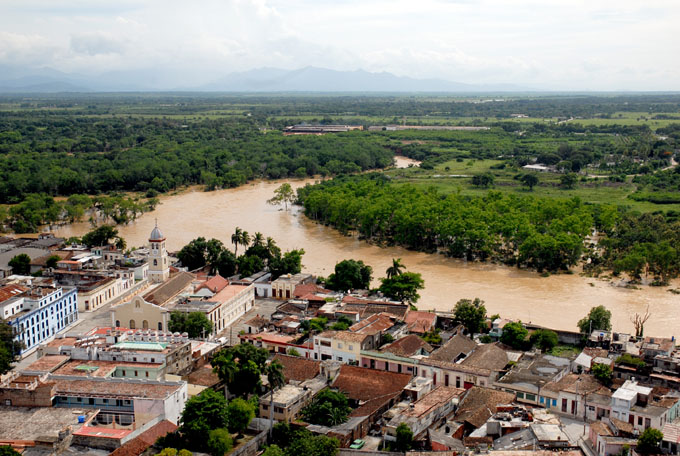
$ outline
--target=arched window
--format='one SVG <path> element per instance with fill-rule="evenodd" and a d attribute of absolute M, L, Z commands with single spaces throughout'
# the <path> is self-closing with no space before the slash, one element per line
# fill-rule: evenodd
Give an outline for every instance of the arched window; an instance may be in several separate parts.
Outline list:
<path fill-rule="evenodd" d="M 154 259 L 153 261 L 153 265 L 156 266 L 158 265 L 157 259 Z"/>
<path fill-rule="evenodd" d="M 162 326 L 162 322 L 158 322 L 158 330 L 161 331 L 163 330 Z"/>
<path fill-rule="evenodd" d="M 120 327 L 120 321 L 118 320 L 116 320 L 116 327 Z"/>
<path fill-rule="evenodd" d="M 147 320 L 143 320 L 142 324 L 142 328 L 144 329 L 148 329 L 149 328 L 148 323 L 148 321 Z"/>
<path fill-rule="evenodd" d="M 129 324 L 129 328 L 132 329 L 136 329 L 135 320 L 130 320 Z"/>

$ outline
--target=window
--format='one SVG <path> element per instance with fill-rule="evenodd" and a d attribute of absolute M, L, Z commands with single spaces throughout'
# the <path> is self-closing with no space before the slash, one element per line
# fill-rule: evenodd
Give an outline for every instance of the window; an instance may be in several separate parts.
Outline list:
<path fill-rule="evenodd" d="M 350 344 L 349 347 L 348 347 L 350 351 L 353 351 L 353 345 Z"/>
<path fill-rule="evenodd" d="M 539 397 L 539 401 L 542 405 L 544 402 L 544 397 L 540 396 L 542 397 Z"/>
<path fill-rule="evenodd" d="M 343 348 L 343 344 L 342 343 L 338 343 L 338 348 L 341 349 Z"/>

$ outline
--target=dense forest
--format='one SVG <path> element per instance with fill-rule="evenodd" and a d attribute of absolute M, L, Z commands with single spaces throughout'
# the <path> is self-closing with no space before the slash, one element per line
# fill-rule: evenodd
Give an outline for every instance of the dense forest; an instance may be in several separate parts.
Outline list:
<path fill-rule="evenodd" d="M 462 196 L 456 193 L 444 194 L 433 189 L 416 188 L 408 184 L 398 184 L 381 174 L 337 178 L 298 190 L 299 199 L 308 217 L 336 228 L 344 233 L 356 232 L 364 238 L 380 244 L 395 245 L 428 252 L 440 252 L 453 257 L 469 260 L 491 260 L 544 271 L 566 270 L 586 259 L 591 264 L 612 267 L 616 273 L 625 272 L 638 280 L 643 272 L 657 276 L 660 283 L 678 275 L 680 262 L 680 224 L 660 215 L 627 213 L 616 206 L 586 204 L 579 199 L 551 199 L 535 197 L 529 194 L 521 196 L 490 191 L 483 197 Z M 599 246 L 586 241 L 594 228 L 606 237 Z"/>
<path fill-rule="evenodd" d="M 203 184 L 208 189 L 239 186 L 254 178 L 302 177 L 316 175 L 332 175 L 385 167 L 392 163 L 392 152 L 379 144 L 376 139 L 354 134 L 296 137 L 286 137 L 277 132 L 262 133 L 252 121 L 228 119 L 184 123 L 172 120 L 126 119 L 103 119 L 64 116 L 59 118 L 0 118 L 0 203 L 15 203 L 32 193 L 45 193 L 50 195 L 91 194 L 123 190 L 164 192 L 182 185 Z"/>

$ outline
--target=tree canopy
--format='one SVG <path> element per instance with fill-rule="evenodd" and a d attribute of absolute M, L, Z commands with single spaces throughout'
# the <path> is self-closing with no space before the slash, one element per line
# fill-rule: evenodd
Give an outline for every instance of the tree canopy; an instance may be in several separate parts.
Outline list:
<path fill-rule="evenodd" d="M 203 312 L 188 312 L 173 311 L 170 316 L 169 329 L 172 332 L 188 333 L 189 337 L 193 339 L 208 337 L 212 331 L 213 323 L 207 318 Z"/>
<path fill-rule="evenodd" d="M 388 278 L 380 278 L 381 284 L 379 290 L 388 298 L 413 304 L 417 302 L 420 297 L 417 291 L 424 288 L 424 281 L 420 273 L 408 272 L 404 272 L 398 275 Z"/>
<path fill-rule="evenodd" d="M 292 204 L 296 201 L 296 196 L 294 191 L 292 187 L 289 183 L 284 183 L 276 189 L 274 197 L 267 201 L 269 204 L 276 205 L 284 204 L 286 212 L 288 209 L 288 204 Z"/>
<path fill-rule="evenodd" d="M 346 396 L 340 392 L 336 392 L 326 388 L 319 392 L 312 402 L 303 409 L 301 415 L 304 420 L 312 424 L 316 424 L 326 426 L 334 426 L 347 421 L 351 409 L 348 404 Z"/>
<path fill-rule="evenodd" d="M 464 299 L 459 300 L 453 310 L 455 321 L 463 325 L 469 334 L 473 334 L 481 332 L 484 328 L 486 324 L 486 309 L 483 301 L 476 297 L 474 300 Z"/>
<path fill-rule="evenodd" d="M 578 322 L 578 327 L 583 334 L 590 335 L 590 331 L 601 330 L 607 331 L 611 330 L 611 311 L 607 310 L 604 306 L 601 305 L 596 307 L 591 308 L 589 314 Z"/>
<path fill-rule="evenodd" d="M 371 266 L 366 265 L 360 260 L 349 259 L 341 261 L 335 264 L 334 273 L 330 274 L 326 280 L 325 285 L 328 289 L 339 291 L 345 291 L 355 289 L 369 289 L 372 276 L 372 270 Z"/>
<path fill-rule="evenodd" d="M 502 329 L 502 334 L 500 340 L 503 343 L 512 347 L 516 349 L 523 349 L 525 345 L 527 336 L 529 331 L 523 326 L 521 322 L 510 322 L 505 325 Z"/>

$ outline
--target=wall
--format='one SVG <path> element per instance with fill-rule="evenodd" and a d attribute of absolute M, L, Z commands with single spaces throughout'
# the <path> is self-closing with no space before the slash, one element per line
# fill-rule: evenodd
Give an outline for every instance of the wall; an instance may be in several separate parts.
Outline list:
<path fill-rule="evenodd" d="M 112 322 L 112 326 L 119 326 L 115 323 L 120 322 L 120 327 L 124 327 L 132 329 L 143 329 L 145 320 L 149 329 L 156 330 L 168 331 L 168 327 L 169 315 L 167 310 L 161 307 L 145 301 L 142 297 L 136 296 L 128 302 L 117 305 L 111 308 Z M 131 328 L 131 322 L 134 322 L 135 328 Z"/>
<path fill-rule="evenodd" d="M 52 406 L 53 384 L 43 384 L 33 389 L 9 388 L 0 388 L 0 404 L 21 407 L 48 407 Z"/>

